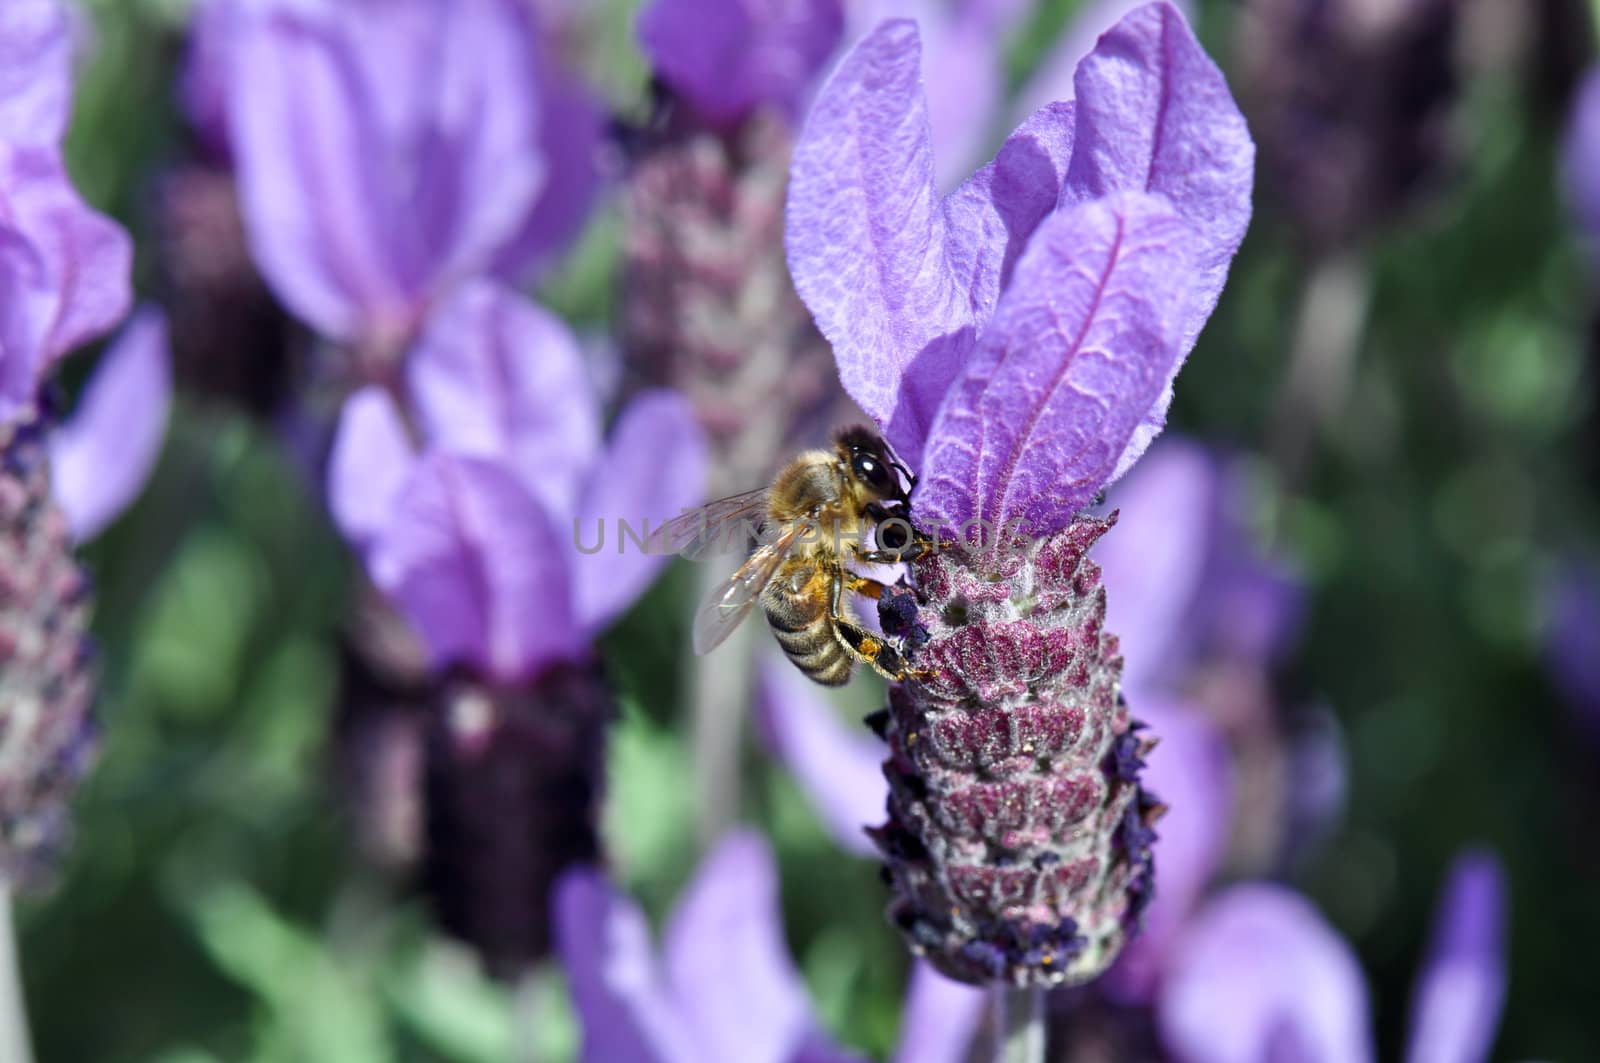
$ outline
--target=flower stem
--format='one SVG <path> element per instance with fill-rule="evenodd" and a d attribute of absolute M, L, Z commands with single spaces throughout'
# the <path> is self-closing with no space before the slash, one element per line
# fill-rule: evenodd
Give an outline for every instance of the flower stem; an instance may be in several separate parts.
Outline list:
<path fill-rule="evenodd" d="M 994 999 L 996 1040 L 995 1063 L 1044 1063 L 1046 1034 L 1044 1015 L 1044 988 L 1017 989 L 1003 984 L 995 987 L 992 993 Z"/>
<path fill-rule="evenodd" d="M 1328 254 L 1312 263 L 1298 309 L 1287 373 L 1283 382 L 1271 447 L 1284 481 L 1291 486 L 1301 479 L 1316 439 L 1344 409 L 1365 327 L 1371 298 L 1371 276 L 1365 260 L 1358 250 Z"/>
<path fill-rule="evenodd" d="M 0 1060 L 4 1063 L 29 1063 L 33 1060 L 14 929 L 10 887 L 0 880 Z"/>

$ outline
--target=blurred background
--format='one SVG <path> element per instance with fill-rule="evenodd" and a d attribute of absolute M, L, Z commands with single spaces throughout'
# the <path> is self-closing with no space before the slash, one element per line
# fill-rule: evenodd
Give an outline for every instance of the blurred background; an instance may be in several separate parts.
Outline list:
<path fill-rule="evenodd" d="M 1576 678 L 1600 651 L 1600 363 L 1594 355 L 1600 281 L 1562 157 L 1579 87 L 1600 36 L 1580 0 L 1351 1 L 1365 29 L 1340 34 L 1314 24 L 1314 3 L 1200 1 L 1196 32 L 1228 75 L 1260 147 L 1256 214 L 1219 307 L 1182 374 L 1168 428 L 1227 464 L 1226 519 L 1297 590 L 1293 615 L 1246 670 L 1216 652 L 1174 683 L 1219 713 L 1238 762 L 1233 843 L 1217 878 L 1273 877 L 1304 891 L 1356 951 L 1368 982 L 1378 1056 L 1398 1059 L 1429 924 L 1452 858 L 1471 845 L 1499 856 L 1510 896 L 1505 1008 L 1493 1059 L 1584 1060 L 1600 1054 L 1600 833 L 1600 692 Z M 161 460 L 141 499 L 88 549 L 104 675 L 102 758 L 75 801 L 75 841 L 52 889 L 18 901 L 23 980 L 41 1061 L 510 1060 L 529 1042 L 547 1059 L 572 1058 L 579 1031 L 554 968 L 511 989 L 483 975 L 471 953 L 435 932 L 413 880 L 372 858 L 355 778 L 345 632 L 363 580 L 326 514 L 290 396 L 315 394 L 311 334 L 258 296 L 206 288 L 198 253 L 227 257 L 229 194 L 196 175 L 225 173 L 178 102 L 189 15 L 183 0 L 90 0 L 68 161 L 81 190 L 134 233 L 137 289 L 175 318 L 177 395 Z M 658 920 L 699 859 L 687 619 L 702 574 L 680 561 L 600 640 L 621 710 L 608 738 L 604 839 L 616 879 Z M 841 850 L 796 779 L 764 749 L 760 727 L 736 721 L 739 818 L 767 832 L 781 867 L 786 935 L 823 1022 L 841 1041 L 881 1057 L 895 1041 L 906 961 L 872 863 Z M 602 152 L 603 189 L 581 235 L 537 283 L 537 297 L 605 352 L 621 333 L 629 236 L 625 150 Z M 630 0 L 563 6 L 566 57 L 616 116 L 619 144 L 651 127 L 651 78 Z M 1005 97 L 1016 101 L 1080 12 L 1073 0 L 1020 1 L 1001 39 Z M 847 725 L 880 703 L 878 680 L 862 675 L 833 705 Z M 1014 122 L 1008 103 L 985 126 L 987 152 Z M 729 490 L 761 484 L 757 468 L 730 472 Z M 794 429 L 820 441 L 827 410 Z M 68 363 L 69 395 L 94 360 Z"/>

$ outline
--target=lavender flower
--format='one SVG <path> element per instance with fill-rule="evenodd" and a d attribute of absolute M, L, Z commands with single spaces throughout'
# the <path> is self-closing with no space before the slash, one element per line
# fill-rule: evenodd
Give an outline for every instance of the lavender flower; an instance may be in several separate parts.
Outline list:
<path fill-rule="evenodd" d="M 1449 171 L 1458 153 L 1451 128 L 1458 96 L 1461 5 L 1454 0 L 1379 3 L 1315 0 L 1252 0 L 1240 18 L 1240 68 L 1261 140 L 1263 163 L 1296 231 L 1315 251 L 1326 252 L 1354 243 L 1388 220 L 1413 208 Z"/>
<path fill-rule="evenodd" d="M 1077 69 L 1075 102 L 1044 107 L 1011 136 L 994 161 L 943 201 L 936 197 L 915 27 L 890 21 L 857 45 L 819 95 L 795 154 L 788 208 L 788 254 L 799 292 L 834 347 L 844 385 L 922 477 L 912 507 L 923 527 L 951 535 L 975 519 L 1010 530 L 915 563 L 916 621 L 887 613 L 888 633 L 919 636 L 906 650 L 920 677 L 895 689 L 881 729 L 890 743 L 890 821 L 876 833 L 892 874 L 891 917 L 940 970 L 964 980 L 1049 985 L 1092 979 L 1112 962 L 1151 894 L 1150 826 L 1161 808 L 1137 783 L 1147 745 L 1120 697 L 1118 643 L 1106 630 L 1098 567 L 1083 555 L 1110 525 L 1079 512 L 1134 461 L 1161 427 L 1174 376 L 1215 302 L 1248 219 L 1253 147 L 1221 76 L 1172 7 L 1155 3 L 1122 19 Z"/>
<path fill-rule="evenodd" d="M 66 176 L 60 151 L 71 102 L 69 19 L 51 0 L 19 0 L 0 9 L 0 874 L 8 883 L 32 885 L 46 879 L 67 836 L 67 801 L 93 758 L 95 680 L 88 632 L 89 583 L 71 554 L 72 544 L 97 530 L 135 495 L 159 446 L 166 402 L 160 322 L 144 318 L 107 354 L 74 420 L 53 436 L 45 379 L 57 358 L 109 329 L 128 310 L 131 249 L 122 229 L 84 204 Z"/>
<path fill-rule="evenodd" d="M 35 400 L 40 380 L 55 362 L 72 349 L 106 332 L 128 312 L 131 245 L 123 229 L 85 205 L 66 174 L 61 152 L 71 101 L 69 20 L 54 0 L 15 0 L 0 13 L 0 173 L 0 423 L 15 422 Z"/>
<path fill-rule="evenodd" d="M 190 109 L 204 128 L 215 123 L 217 85 L 223 86 L 227 142 L 237 166 L 243 208 L 256 260 L 272 289 L 295 314 L 325 336 L 386 351 L 405 342 L 431 306 L 458 281 L 487 272 L 512 279 L 571 238 L 593 192 L 599 113 L 545 57 L 529 8 L 513 0 L 261 0 L 212 0 L 227 11 L 203 18 L 196 55 L 205 66 L 190 77 Z"/>
<path fill-rule="evenodd" d="M 1160 1029 L 1169 1052 L 1196 1063 L 1242 1063 L 1263 1059 L 1364 1061 L 1374 1059 L 1366 992 L 1359 966 L 1349 947 L 1303 898 L 1280 886 L 1249 884 L 1232 888 L 1209 903 L 1181 940 L 1159 1001 Z M 1414 991 L 1406 1059 L 1411 1063 L 1480 1063 L 1488 1057 L 1504 996 L 1504 881 L 1497 863 L 1485 854 L 1468 854 L 1456 862 L 1436 918 L 1430 950 Z"/>
<path fill-rule="evenodd" d="M 761 836 L 741 830 L 727 836 L 701 866 L 670 919 L 658 961 L 642 913 L 594 870 L 575 870 L 564 878 L 556 897 L 559 947 L 583 1027 L 585 1063 L 619 1060 L 666 1063 L 860 1063 L 861 1057 L 836 1047 L 821 1032 L 784 943 L 773 856 Z M 907 1063 L 962 1063 L 985 1003 L 981 993 L 950 982 L 920 964 L 913 973 L 895 1059 Z"/>
<path fill-rule="evenodd" d="M 1600 570 L 1591 564 L 1569 559 L 1561 565 L 1546 592 L 1547 629 L 1545 634 L 1546 652 L 1553 676 L 1569 703 L 1600 736 Z"/>
<path fill-rule="evenodd" d="M 1592 255 L 1600 251 L 1600 70 L 1590 70 L 1577 90 L 1569 118 L 1561 162 L 1561 180 L 1569 208 Z"/>
<path fill-rule="evenodd" d="M 797 117 L 813 78 L 838 45 L 844 21 L 840 0 L 762 0 L 759 4 L 734 0 L 654 0 L 640 15 L 638 30 L 640 41 L 656 75 L 708 125 L 726 128 L 736 125 L 764 106 L 792 118 Z"/>
<path fill-rule="evenodd" d="M 547 900 L 555 875 L 566 866 L 595 859 L 602 742 L 613 701 L 591 651 L 593 638 L 646 588 L 664 559 L 621 547 L 619 519 L 637 528 L 700 501 L 705 475 L 704 444 L 686 404 L 670 393 L 641 394 L 622 412 L 607 444 L 602 442 L 599 409 L 576 340 L 557 319 L 492 281 L 462 284 L 438 309 L 406 365 L 409 408 L 403 413 L 387 392 L 369 386 L 348 400 L 330 458 L 330 504 L 339 527 L 364 556 L 368 574 L 420 636 L 434 671 L 426 746 L 426 885 L 444 927 L 476 945 L 495 974 L 512 975 L 548 949 Z M 587 544 L 609 524 L 617 532 L 611 550 L 590 553 Z M 407 415 L 421 434 L 420 453 L 411 444 Z"/>

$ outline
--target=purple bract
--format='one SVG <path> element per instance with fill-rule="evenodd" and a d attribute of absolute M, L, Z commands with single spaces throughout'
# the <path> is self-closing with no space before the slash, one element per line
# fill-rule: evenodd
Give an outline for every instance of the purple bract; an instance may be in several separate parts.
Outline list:
<path fill-rule="evenodd" d="M 488 679 L 509 683 L 530 678 L 549 662 L 586 659 L 591 638 L 642 593 L 664 561 L 621 539 L 621 520 L 636 530 L 700 502 L 705 480 L 705 444 L 686 402 L 670 392 L 647 392 L 633 399 L 603 443 L 598 405 L 575 339 L 558 319 L 492 281 L 465 284 L 440 308 L 407 363 L 406 383 L 421 442 L 420 452 L 394 400 L 377 387 L 363 389 L 348 400 L 330 460 L 329 503 L 344 535 L 362 551 L 372 578 L 420 632 L 437 665 L 468 664 Z M 602 535 L 598 552 L 584 551 Z"/>
<path fill-rule="evenodd" d="M 1174 376 L 1215 303 L 1249 218 L 1253 146 L 1226 84 L 1174 8 L 1154 3 L 1119 21 L 1077 69 L 1075 102 L 1047 104 L 1017 129 L 994 160 L 948 197 L 937 196 L 916 28 L 908 22 L 886 22 L 847 56 L 819 96 L 796 151 L 788 209 L 789 260 L 799 292 L 834 346 L 844 386 L 925 479 L 916 502 L 924 521 L 959 523 L 973 517 L 1026 517 L 1040 534 L 1058 529 L 1133 461 L 1160 429 Z"/>
<path fill-rule="evenodd" d="M 223 96 L 226 141 L 239 175 L 242 204 L 256 261 L 273 290 L 296 315 L 329 338 L 384 347 L 402 343 L 454 283 L 487 272 L 512 279 L 573 235 L 596 185 L 594 153 L 601 125 L 598 110 L 551 64 L 527 5 L 511 0 L 212 0 L 226 11 L 204 13 L 191 59 L 188 108 L 202 129 L 216 124 L 218 90 Z"/>

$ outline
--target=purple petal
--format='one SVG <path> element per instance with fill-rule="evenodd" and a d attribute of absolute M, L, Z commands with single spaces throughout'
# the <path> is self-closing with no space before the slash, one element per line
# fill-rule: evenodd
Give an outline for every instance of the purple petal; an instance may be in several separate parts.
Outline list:
<path fill-rule="evenodd" d="M 771 653 L 760 664 L 758 706 L 762 735 L 769 749 L 795 777 L 833 837 L 851 854 L 868 858 L 877 856 L 877 850 L 865 833 L 865 828 L 883 821 L 888 788 L 882 770 L 887 748 L 863 726 L 848 728 L 815 686 L 785 659 Z"/>
<path fill-rule="evenodd" d="M 500 460 L 518 473 L 551 513 L 564 515 L 574 511 L 583 472 L 594 460 L 600 444 L 599 415 L 583 354 L 574 336 L 561 320 L 495 281 L 476 281 L 461 286 L 437 308 L 421 341 L 410 357 L 408 383 L 424 435 L 430 447 Z"/>
<path fill-rule="evenodd" d="M 648 538 L 647 526 L 653 527 L 704 501 L 710 458 L 705 436 L 688 401 L 676 391 L 656 390 L 639 394 L 620 415 L 605 453 L 593 467 L 579 505 L 573 543 L 567 548 L 577 622 L 586 632 L 597 632 L 633 603 L 651 583 L 668 558 L 658 554 L 647 554 L 640 543 Z M 578 536 L 591 534 L 598 519 L 614 534 L 615 552 L 585 553 L 579 549 Z M 625 539 L 620 521 L 638 531 L 638 541 Z"/>
<path fill-rule="evenodd" d="M 553 904 L 556 945 L 582 1029 L 582 1060 L 586 1063 L 611 1063 L 624 1060 L 639 1063 L 699 1063 L 704 1057 L 695 1051 L 683 1018 L 667 991 L 651 947 L 648 925 L 638 907 L 614 890 L 598 870 L 580 869 L 566 873 L 558 884 Z"/>
<path fill-rule="evenodd" d="M 1567 560 L 1558 567 L 1552 584 L 1546 591 L 1547 610 L 1546 651 L 1555 680 L 1573 707 L 1581 711 L 1588 722 L 1600 734 L 1600 569 L 1578 560 Z"/>
<path fill-rule="evenodd" d="M 71 418 L 61 425 L 50 438 L 53 495 L 65 513 L 74 539 L 80 543 L 92 538 L 126 508 L 140 492 L 160 454 L 171 400 L 172 379 L 166 320 L 158 310 L 142 310 L 103 355 Z"/>
<path fill-rule="evenodd" d="M 1586 239 L 1591 254 L 1600 254 L 1600 68 L 1594 68 L 1586 75 L 1574 98 L 1561 160 L 1561 178 L 1570 208 Z"/>
<path fill-rule="evenodd" d="M 942 0 L 879 0 L 853 4 L 849 12 L 851 28 L 869 29 L 887 18 L 905 18 L 917 23 L 929 69 L 939 74 L 925 83 L 938 188 L 952 189 L 982 161 L 982 152 L 988 147 L 1005 89 L 1002 18 L 976 4 L 951 4 Z"/>
<path fill-rule="evenodd" d="M 227 87 L 229 80 L 229 53 L 237 0 L 200 0 L 191 15 L 186 49 L 178 82 L 179 104 L 203 145 L 217 159 L 231 162 L 232 156 L 227 120 Z"/>
<path fill-rule="evenodd" d="M 1101 566 L 1107 593 L 1107 627 L 1119 637 L 1125 662 L 1124 687 L 1138 693 L 1151 688 L 1160 677 L 1180 673 L 1190 656 L 1195 597 L 1202 585 L 1210 553 L 1219 471 L 1204 450 L 1193 443 L 1171 439 L 1156 446 L 1129 477 L 1111 491 L 1107 503 L 1121 513 L 1118 523 L 1095 547 L 1094 556 Z"/>
<path fill-rule="evenodd" d="M 387 392 L 371 385 L 351 395 L 344 404 L 328 458 L 328 502 L 335 521 L 346 540 L 365 552 L 382 533 L 393 525 L 398 498 L 412 474 L 417 460 L 404 421 Z"/>
<path fill-rule="evenodd" d="M 914 962 L 901 1024 L 900 1040 L 893 1057 L 895 1063 L 963 1063 L 967 1060 L 973 1037 L 989 998 L 984 990 L 945 978 L 924 961 Z"/>
<path fill-rule="evenodd" d="M 640 41 L 656 75 L 687 100 L 705 120 L 717 125 L 731 125 L 764 104 L 794 116 L 813 78 L 837 47 L 844 24 L 840 0 L 654 0 L 639 18 Z"/>
<path fill-rule="evenodd" d="M 1180 329 L 1195 286 L 1188 267 L 1193 234 L 1161 197 L 1131 192 L 1055 212 L 1038 228 L 979 346 L 941 407 L 923 461 L 925 481 L 916 494 L 919 511 L 930 526 L 954 529 L 973 518 L 991 522 L 1021 520 L 1039 535 L 1064 527 L 1106 484 L 1138 424 L 1156 402 L 1179 354 Z"/>
<path fill-rule="evenodd" d="M 87 206 L 70 183 L 54 147 L 0 149 L 0 293 L 0 420 L 33 398 L 40 378 L 58 357 L 112 329 L 127 313 L 131 300 L 131 242 L 122 227 Z"/>
<path fill-rule="evenodd" d="M 1111 479 L 1125 472 L 1161 430 L 1171 395 L 1171 383 L 1219 298 L 1231 262 L 1250 220 L 1255 146 L 1222 74 L 1197 42 L 1182 15 L 1167 3 L 1153 3 L 1133 12 L 1106 33 L 1075 73 L 1077 137 L 1061 204 L 1081 203 L 1119 192 L 1148 192 L 1165 196 L 1193 231 L 1196 251 L 1189 267 L 1196 296 L 1185 304 L 1179 357 L 1166 368 L 1161 398 L 1146 409 L 1143 423 L 1125 445 Z"/>
<path fill-rule="evenodd" d="M 1504 931 L 1506 886 L 1503 872 L 1493 855 L 1474 851 L 1459 858 L 1452 869 L 1445 895 L 1436 915 L 1428 959 L 1414 991 L 1407 1063 L 1480 1063 L 1489 1058 L 1504 1001 L 1506 986 Z"/>
<path fill-rule="evenodd" d="M 1213 723 L 1196 707 L 1143 695 L 1131 701 L 1132 715 L 1146 723 L 1160 742 L 1150 754 L 1143 781 L 1170 809 L 1157 826 L 1158 837 L 1154 849 L 1157 884 L 1156 897 L 1144 914 L 1142 931 L 1125 949 L 1107 979 L 1107 988 L 1124 1000 L 1148 1001 L 1167 962 L 1169 953 L 1191 911 L 1221 863 L 1227 847 L 1233 807 L 1233 780 L 1227 745 Z"/>
<path fill-rule="evenodd" d="M 0 6 L 0 144 L 56 147 L 65 133 L 71 105 L 71 45 L 69 21 L 57 0 L 8 0 Z"/>
<path fill-rule="evenodd" d="M 1158 1026 L 1168 1051 L 1189 1063 L 1251 1063 L 1284 1057 L 1273 1052 L 1299 1051 L 1290 1058 L 1361 1063 L 1372 1059 L 1368 1006 L 1362 972 L 1351 950 L 1304 898 L 1289 890 L 1269 884 L 1236 885 L 1213 900 L 1197 915 L 1175 947 L 1157 1005 Z"/>
<path fill-rule="evenodd" d="M 921 84 L 919 38 L 914 23 L 900 20 L 883 23 L 848 54 L 817 97 L 795 151 L 787 202 L 786 235 L 789 264 L 796 288 L 834 349 L 844 387 L 867 414 L 887 429 L 891 444 L 914 455 L 930 409 L 900 401 L 900 383 L 926 349 L 941 364 L 951 356 L 936 349 L 954 341 L 975 324 L 970 304 L 945 262 L 945 224 L 935 187 L 928 115 Z"/>
<path fill-rule="evenodd" d="M 1025 116 L 1052 102 L 1074 100 L 1076 93 L 1074 78 L 1079 64 L 1094 48 L 1102 35 L 1128 13 L 1146 4 L 1150 0 L 1091 0 L 1076 11 L 1070 23 L 1018 93 L 1016 114 Z M 1170 0 L 1187 21 L 1193 21 L 1193 4 L 1188 0 Z"/>
<path fill-rule="evenodd" d="M 231 52 L 233 79 L 228 92 L 228 123 L 238 166 L 241 204 L 256 263 L 281 300 L 303 320 L 328 337 L 353 341 L 364 333 L 401 333 L 410 327 L 412 294 L 393 273 L 387 228 L 385 157 L 375 105 L 331 13 L 298 12 L 285 3 L 238 15 Z"/>
<path fill-rule="evenodd" d="M 513 0 L 400 0 L 351 6 L 293 0 L 267 0 L 234 26 L 228 120 L 240 175 L 242 203 L 256 261 L 280 298 L 311 326 L 336 339 L 391 344 L 408 335 L 433 295 L 454 279 L 482 271 L 525 223 L 544 176 L 539 145 L 536 48 L 527 13 Z"/>
<path fill-rule="evenodd" d="M 982 168 L 944 200 L 943 211 L 947 228 L 947 259 L 959 286 L 967 290 L 978 321 L 989 319 L 1018 259 L 1038 225 L 1055 207 L 1072 153 L 1075 119 L 1071 103 L 1046 106 L 1028 118 L 1007 139 L 993 161 Z M 954 377 L 954 371 L 933 385 L 939 397 Z"/>
<path fill-rule="evenodd" d="M 587 222 L 601 186 L 600 157 L 606 131 L 607 117 L 601 105 L 578 80 L 549 61 L 541 65 L 540 98 L 542 106 L 540 145 L 546 165 L 545 180 L 537 201 L 521 228 L 498 253 L 494 266 L 495 274 L 514 283 L 549 262 L 576 238 Z"/>
<path fill-rule="evenodd" d="M 422 637 L 437 668 L 460 662 L 475 666 L 494 679 L 510 682 L 526 679 L 552 660 L 583 656 L 587 642 L 572 619 L 568 577 L 562 555 L 562 533 L 509 470 L 486 460 L 432 453 L 422 459 L 396 501 L 395 514 L 373 545 L 369 562 L 373 577 Z"/>
<path fill-rule="evenodd" d="M 774 860 L 766 841 L 752 831 L 738 831 L 728 835 L 706 859 L 673 914 L 665 935 L 664 949 L 669 978 L 678 1001 L 703 1052 L 701 1059 L 750 1063 L 786 1063 L 815 1032 L 809 1001 L 784 940 Z"/>

